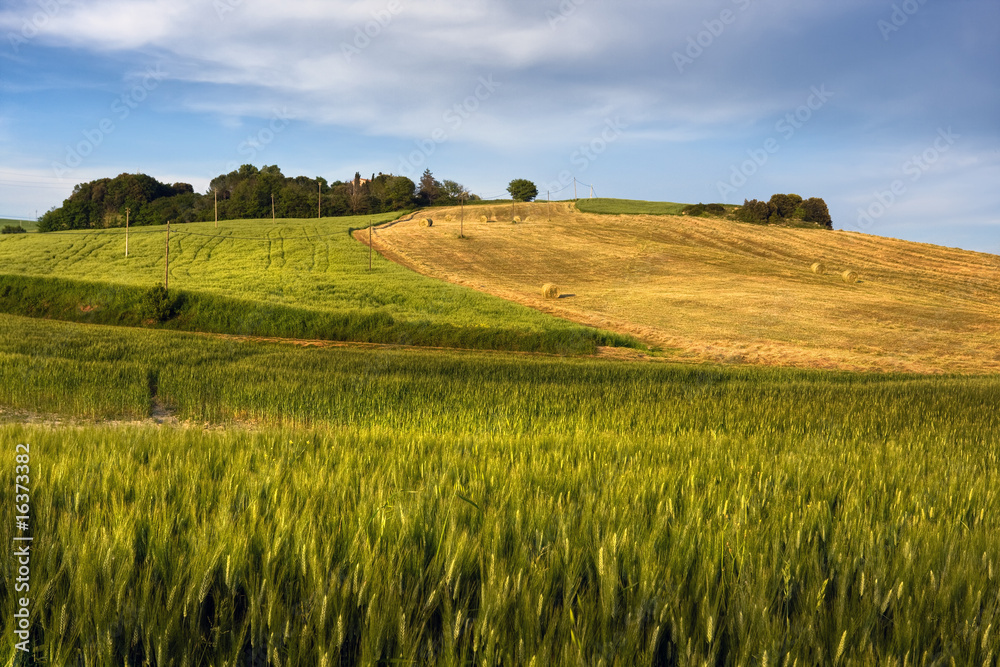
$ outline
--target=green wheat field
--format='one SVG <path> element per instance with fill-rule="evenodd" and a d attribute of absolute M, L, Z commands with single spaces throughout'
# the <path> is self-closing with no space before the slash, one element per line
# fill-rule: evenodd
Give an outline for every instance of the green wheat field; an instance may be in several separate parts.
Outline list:
<path fill-rule="evenodd" d="M 0 449 L 4 457 L 0 541 L 14 543 L 14 445 L 31 444 L 31 655 L 14 650 L 15 575 L 8 559 L 0 570 L 0 662 L 10 665 L 714 665 L 997 665 L 1000 658 L 1000 378 L 917 376 L 613 361 L 590 356 L 597 345 L 641 345 L 422 276 L 378 258 L 369 274 L 366 252 L 347 232 L 383 219 L 255 222 L 177 226 L 170 287 L 187 296 L 171 320 L 153 323 L 133 313 L 162 275 L 163 229 L 138 229 L 124 259 L 121 230 L 0 237 Z M 398 345 L 314 347 L 246 338 L 269 335 Z M 380 323 L 395 332 L 380 340 Z"/>

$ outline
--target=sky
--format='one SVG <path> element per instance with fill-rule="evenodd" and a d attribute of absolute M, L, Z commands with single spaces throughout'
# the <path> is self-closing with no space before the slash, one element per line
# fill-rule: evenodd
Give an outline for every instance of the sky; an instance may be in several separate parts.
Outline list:
<path fill-rule="evenodd" d="M 417 179 L 426 168 L 487 198 L 503 196 L 510 179 L 527 177 L 552 199 L 572 198 L 593 196 L 664 201 L 740 203 L 784 192 L 825 198 L 837 228 L 1000 254 L 1000 2 L 996 0 L 721 0 L 678 2 L 643 0 L 282 0 L 5 0 L 0 13 L 0 217 L 31 218 L 63 202 L 75 184 L 127 172 L 145 172 L 164 182 L 187 182 L 203 193 L 213 177 L 247 164 L 280 166 L 284 174 L 343 180 L 384 171 Z"/>

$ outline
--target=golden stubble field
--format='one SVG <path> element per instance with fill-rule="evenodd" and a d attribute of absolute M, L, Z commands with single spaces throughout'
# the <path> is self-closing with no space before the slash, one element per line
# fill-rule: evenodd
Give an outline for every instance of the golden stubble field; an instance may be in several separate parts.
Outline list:
<path fill-rule="evenodd" d="M 459 209 L 437 209 L 376 228 L 373 245 L 379 252 L 422 273 L 522 303 L 574 321 L 628 333 L 665 350 L 669 359 L 853 370 L 899 371 L 925 373 L 991 373 L 1000 371 L 1000 256 L 990 255 L 851 232 L 767 227 L 684 216 L 610 216 L 579 213 L 571 204 L 518 205 L 523 222 L 512 225 L 509 206 L 465 208 L 465 238 L 459 238 Z M 558 284 L 563 296 L 556 300 L 541 297 L 544 283 Z M 847 285 L 840 275 L 845 269 L 857 272 L 858 281 Z M 818 276 L 809 269 L 816 261 L 826 265 L 826 273 Z M 435 219 L 432 227 L 420 226 L 420 218 L 429 214 Z M 496 221 L 479 222 L 488 210 Z M 357 239 L 367 242 L 368 232 L 358 232 Z"/>

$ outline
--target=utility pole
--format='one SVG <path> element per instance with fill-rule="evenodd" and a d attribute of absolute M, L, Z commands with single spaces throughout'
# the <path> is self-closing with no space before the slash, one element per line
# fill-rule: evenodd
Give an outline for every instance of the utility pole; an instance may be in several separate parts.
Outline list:
<path fill-rule="evenodd" d="M 373 249 L 372 242 L 373 244 L 372 236 L 372 232 L 373 224 L 369 226 L 369 271 L 373 270 L 372 269 L 372 247 Z"/>
<path fill-rule="evenodd" d="M 276 221 L 275 213 L 275 209 L 274 198 L 273 193 L 271 193 L 272 213 L 272 221 Z"/>
<path fill-rule="evenodd" d="M 217 230 L 218 226 L 218 207 L 217 194 L 217 190 L 213 190 L 214 197 L 215 203 L 215 227 Z"/>
<path fill-rule="evenodd" d="M 593 199 L 594 197 L 594 189 L 592 185 L 590 187 L 590 199 Z"/>
<path fill-rule="evenodd" d="M 547 222 L 551 222 L 551 192 L 547 190 Z"/>
<path fill-rule="evenodd" d="M 166 291 L 168 289 L 169 273 L 169 246 L 170 224 L 168 220 L 167 225 L 166 235 L 165 252 L 165 278 L 164 285 Z"/>
<path fill-rule="evenodd" d="M 129 233 L 129 220 L 130 208 L 126 208 L 126 223 L 125 246 L 125 257 L 127 258 L 129 253 L 128 249 Z"/>
<path fill-rule="evenodd" d="M 467 193 L 463 191 L 460 195 L 461 212 L 460 215 L 460 237 L 464 239 L 464 208 L 465 198 Z"/>
<path fill-rule="evenodd" d="M 577 181 L 575 177 L 574 178 L 574 200 L 578 202 L 577 189 Z"/>
<path fill-rule="evenodd" d="M 318 219 L 321 219 L 321 212 L 322 184 L 318 177 L 317 179 L 318 189 Z"/>

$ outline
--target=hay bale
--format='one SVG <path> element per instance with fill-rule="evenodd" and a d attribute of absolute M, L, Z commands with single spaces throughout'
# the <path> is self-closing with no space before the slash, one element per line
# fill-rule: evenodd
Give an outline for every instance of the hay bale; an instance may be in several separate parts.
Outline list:
<path fill-rule="evenodd" d="M 424 218 L 419 221 L 420 226 L 423 227 L 432 227 L 433 225 L 433 220 L 429 218 Z"/>
<path fill-rule="evenodd" d="M 856 283 L 858 278 L 858 274 L 853 271 L 849 270 L 845 270 L 841 275 L 844 282 L 848 284 L 852 284 Z"/>
<path fill-rule="evenodd" d="M 512 223 L 517 224 L 522 222 L 522 220 L 520 216 L 516 216 L 512 219 Z"/>
<path fill-rule="evenodd" d="M 479 218 L 479 220 L 481 223 L 485 223 L 489 222 L 489 218 L 485 215 L 481 215 Z"/>
<path fill-rule="evenodd" d="M 815 262 L 817 263 L 812 264 L 811 269 L 812 273 L 819 275 L 824 275 L 826 272 L 826 268 L 824 264 L 819 262 Z"/>
<path fill-rule="evenodd" d="M 560 294 L 559 288 L 555 285 L 550 283 L 546 283 L 542 288 L 542 294 L 544 298 L 551 299 L 555 299 L 559 298 Z"/>

